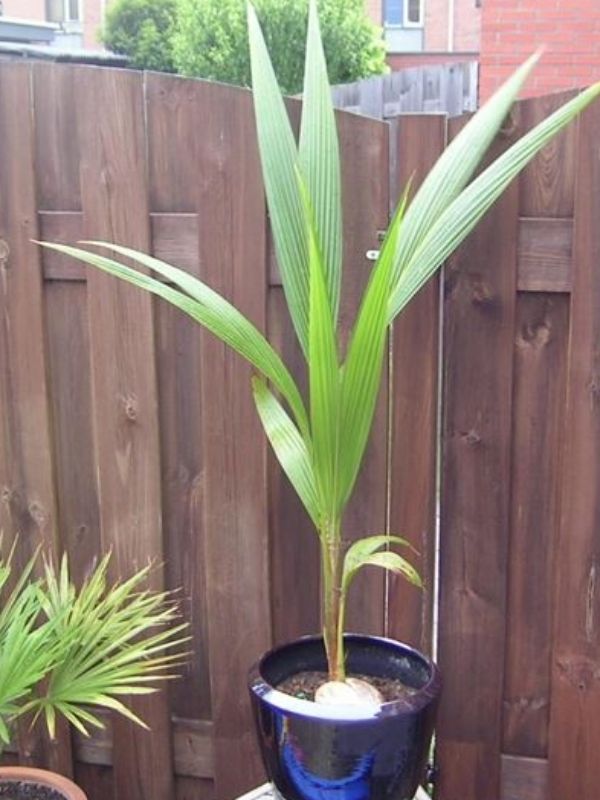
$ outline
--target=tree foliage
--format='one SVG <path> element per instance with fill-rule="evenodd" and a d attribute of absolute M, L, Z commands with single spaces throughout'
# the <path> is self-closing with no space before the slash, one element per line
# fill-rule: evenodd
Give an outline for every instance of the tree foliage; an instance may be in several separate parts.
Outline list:
<path fill-rule="evenodd" d="M 177 71 L 183 74 L 247 86 L 251 83 L 245 0 L 177 0 L 177 21 L 172 38 L 173 58 Z M 329 75 L 332 83 L 344 83 L 385 72 L 385 49 L 379 30 L 365 15 L 363 0 L 320 0 L 319 7 L 322 34 Z M 304 58 L 308 13 L 308 0 L 255 0 L 254 4 L 268 45 L 279 84 L 285 93 L 294 94 L 302 90 Z"/>
<path fill-rule="evenodd" d="M 177 0 L 115 0 L 107 10 L 105 26 L 102 32 L 102 41 L 111 51 L 129 56 L 132 66 L 143 69 L 171 72 L 175 71 L 172 55 L 171 41 L 177 8 Z"/>

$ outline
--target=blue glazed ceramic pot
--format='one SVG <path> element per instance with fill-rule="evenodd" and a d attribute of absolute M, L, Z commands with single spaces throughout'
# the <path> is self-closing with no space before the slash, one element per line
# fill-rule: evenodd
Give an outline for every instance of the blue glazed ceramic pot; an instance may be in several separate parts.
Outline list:
<path fill-rule="evenodd" d="M 251 670 L 249 680 L 250 691 L 263 759 L 268 776 L 285 800 L 411 800 L 423 778 L 441 686 L 440 674 L 436 666 L 419 652 L 405 645 L 388 639 L 348 634 L 345 639 L 348 672 L 400 679 L 414 691 L 407 698 L 383 704 L 376 710 L 322 705 L 290 696 L 274 688 L 289 676 L 305 670 L 326 670 L 326 658 L 322 637 L 306 637 L 270 651 Z"/>

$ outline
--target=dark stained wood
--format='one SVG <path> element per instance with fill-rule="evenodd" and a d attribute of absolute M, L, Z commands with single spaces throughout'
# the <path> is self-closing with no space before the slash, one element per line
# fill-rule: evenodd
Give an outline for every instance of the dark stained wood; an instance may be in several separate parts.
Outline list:
<path fill-rule="evenodd" d="M 124 575 L 152 560 L 162 558 L 160 474 L 154 342 L 150 296 L 95 270 L 89 270 L 87 282 L 89 314 L 94 427 L 103 547 L 113 547 L 112 576 Z M 147 250 L 150 242 L 145 175 L 145 141 L 142 75 L 125 71 L 77 69 L 73 99 L 80 111 L 81 189 L 85 238 L 114 241 Z M 173 796 L 173 786 L 167 694 L 162 692 L 132 701 L 134 707 L 151 728 L 151 733 L 120 719 L 114 719 L 114 764 L 116 797 L 131 800 L 167 800 Z M 152 579 L 155 588 L 162 586 L 162 570 L 157 566 Z"/>
<path fill-rule="evenodd" d="M 81 199 L 79 165 L 79 126 L 81 119 L 80 111 L 72 101 L 75 88 L 76 73 L 71 66 L 60 64 L 45 64 L 37 63 L 32 66 L 34 96 L 36 167 L 36 175 L 39 210 L 81 211 Z"/>
<path fill-rule="evenodd" d="M 318 538 L 313 525 L 270 448 L 268 452 L 268 476 L 271 573 L 271 605 L 274 643 L 278 644 L 292 640 L 302 635 L 319 633 L 322 627 L 320 605 L 320 550 Z M 304 397 L 308 397 L 306 361 L 296 338 L 286 304 L 272 236 L 269 230 L 267 241 L 269 286 L 267 300 L 267 323 L 268 337 L 290 370 Z M 298 100 L 287 99 L 287 107 L 293 128 L 298 134 L 302 105 Z M 301 602 L 297 602 L 298 565 L 303 573 Z"/>
<path fill-rule="evenodd" d="M 173 749 L 175 774 L 179 776 L 208 779 L 214 778 L 214 761 L 212 735 L 212 723 L 207 721 L 173 718 Z M 99 715 L 105 724 L 105 728 L 91 731 L 90 736 L 86 737 L 76 731 L 74 735 L 74 752 L 76 760 L 81 763 L 102 766 L 112 766 L 114 757 L 113 725 L 109 715 L 101 711 Z"/>
<path fill-rule="evenodd" d="M 177 214 L 173 213 L 163 214 L 156 213 L 151 215 L 151 234 L 153 246 L 153 254 L 158 258 L 197 275 L 199 271 L 199 247 L 197 214 Z M 190 176 L 195 177 L 193 171 Z"/>
<path fill-rule="evenodd" d="M 215 800 L 214 782 L 212 781 L 194 778 L 178 777 L 175 783 L 176 794 L 175 795 L 175 800 Z"/>
<path fill-rule="evenodd" d="M 274 642 L 278 644 L 292 640 L 302 635 L 319 633 L 321 629 L 319 600 L 320 592 L 319 584 L 320 558 L 318 536 L 311 521 L 273 454 L 269 452 L 268 484 L 269 488 L 269 527 L 271 539 L 271 601 Z M 285 361 L 302 391 L 306 390 L 306 374 L 304 357 L 296 340 L 281 286 L 270 286 L 268 300 L 268 329 L 269 339 Z M 302 598 L 299 603 L 297 592 L 299 571 L 302 575 Z"/>
<path fill-rule="evenodd" d="M 338 113 L 337 117 L 341 159 L 343 165 L 342 182 L 344 225 L 344 281 L 340 311 L 340 328 L 344 345 L 349 336 L 373 263 L 366 258 L 367 251 L 378 247 L 378 231 L 386 229 L 389 205 L 388 176 L 389 139 L 387 126 L 379 121 Z M 353 495 L 343 520 L 343 536 L 347 541 L 385 531 L 387 503 L 387 364 L 385 364 L 382 385 L 369 442 Z M 380 569 L 362 570 L 354 582 L 348 595 L 347 630 L 373 634 L 383 633 L 385 625 L 384 613 L 385 573 Z"/>
<path fill-rule="evenodd" d="M 504 698 L 504 751 L 521 755 L 544 757 L 547 752 L 547 736 L 550 707 L 550 668 L 552 637 L 553 573 L 557 528 L 560 510 L 560 456 L 564 418 L 566 354 L 568 330 L 568 300 L 567 296 L 528 294 L 518 297 L 514 365 L 513 421 L 512 438 L 510 552 L 508 567 L 507 639 Z"/>
<path fill-rule="evenodd" d="M 206 457 L 202 427 L 202 386 L 201 347 L 204 334 L 199 326 L 166 303 L 156 300 L 155 305 L 160 426 L 163 517 L 165 532 L 165 565 L 168 587 L 179 590 L 186 617 L 192 626 L 193 653 L 181 672 L 183 677 L 171 686 L 171 712 L 183 717 L 208 718 L 211 712 L 206 584 L 207 557 L 205 547 L 206 531 L 203 514 L 206 474 Z M 195 143 L 202 125 L 198 94 L 193 92 L 187 82 L 170 76 L 148 75 L 146 81 L 150 196 L 155 208 L 162 210 L 151 215 L 152 248 L 155 255 L 198 276 L 200 272 L 199 231 L 197 214 L 169 213 L 180 204 L 173 196 L 174 186 L 189 210 L 204 212 L 199 199 L 199 184 L 203 170 Z M 181 173 L 181 160 L 192 155 L 195 166 Z"/>
<path fill-rule="evenodd" d="M 544 759 L 511 756 L 503 755 L 501 759 L 501 777 L 502 783 L 500 800 L 545 800 L 548 796 L 548 762 Z"/>
<path fill-rule="evenodd" d="M 536 218 L 522 218 L 519 227 L 517 288 L 521 291 L 556 292 L 569 292 L 571 288 L 573 224 L 571 219 Z"/>
<path fill-rule="evenodd" d="M 538 155 L 534 161 L 523 171 L 519 184 L 519 197 L 520 212 L 522 216 L 543 216 L 568 218 L 573 216 L 573 210 L 575 167 L 577 156 L 577 125 L 571 125 L 554 138 Z M 516 126 L 514 133 L 518 135 L 532 128 L 561 106 L 577 92 L 566 91 L 520 101 L 513 113 Z"/>
<path fill-rule="evenodd" d="M 156 257 L 193 273 L 198 274 L 198 235 L 197 216 L 193 214 L 168 214 L 158 213 L 150 215 L 152 251 Z M 41 241 L 75 245 L 83 236 L 83 221 L 81 212 L 42 211 L 39 215 Z M 75 260 L 50 250 L 42 250 L 43 275 L 46 280 L 62 280 L 85 281 L 87 273 L 86 266 Z"/>
<path fill-rule="evenodd" d="M 81 212 L 70 212 L 44 211 L 39 213 L 40 240 L 44 242 L 74 245 L 82 239 L 83 233 L 83 220 Z M 51 250 L 41 248 L 41 255 L 44 280 L 86 281 L 86 267 L 81 263 Z"/>
<path fill-rule="evenodd" d="M 75 765 L 74 779 L 86 794 L 87 800 L 112 800 L 115 796 L 115 787 L 113 770 L 109 767 L 83 763 L 76 761 Z"/>
<path fill-rule="evenodd" d="M 420 554 L 418 558 L 406 553 L 415 562 L 426 585 L 421 593 L 397 576 L 389 576 L 388 632 L 392 636 L 431 654 L 434 599 L 434 583 L 437 439 L 440 301 L 440 284 L 437 275 L 421 291 L 394 324 L 392 345 L 391 442 L 389 489 L 390 493 L 390 531 L 408 539 Z M 407 181 L 412 178 L 413 194 L 445 146 L 446 122 L 444 117 L 425 115 L 412 115 L 397 120 L 394 128 L 397 170 L 390 178 L 397 189 L 391 203 L 396 203 Z"/>
<path fill-rule="evenodd" d="M 203 509 L 208 569 L 206 574 L 211 692 L 215 747 L 215 794 L 220 798 L 234 797 L 259 782 L 263 774 L 255 744 L 246 685 L 247 669 L 271 643 L 269 587 L 269 548 L 266 479 L 266 444 L 251 394 L 251 369 L 224 345 L 207 335 L 201 341 L 202 374 L 210 377 L 201 383 L 202 439 L 205 457 Z M 242 90 L 199 82 L 195 86 L 195 107 L 204 132 L 198 143 L 199 197 L 200 265 L 205 281 L 226 296 L 260 328 L 264 330 L 267 276 L 266 225 L 251 96 Z"/>
<path fill-rule="evenodd" d="M 597 103 L 580 119 L 575 199 L 574 265 L 567 379 L 567 407 L 562 485 L 560 531 L 556 552 L 555 637 L 552 664 L 552 707 L 549 732 L 550 800 L 568 797 L 592 798 L 597 796 L 600 774 L 597 744 L 600 738 L 600 625 L 600 493 L 600 345 L 600 273 L 597 266 L 600 249 L 600 195 L 597 188 L 600 184 L 600 154 L 598 150 L 598 131 L 600 127 L 600 108 Z"/>
<path fill-rule="evenodd" d="M 5 548 L 19 536 L 19 548 L 16 564 L 22 566 L 40 544 L 51 557 L 58 548 L 55 483 L 45 359 L 45 338 L 41 270 L 38 247 L 30 241 L 38 237 L 36 213 L 37 200 L 34 167 L 34 133 L 32 116 L 31 71 L 28 65 L 6 64 L 0 72 L 0 375 L 0 529 L 3 533 Z M 48 766 L 67 775 L 71 772 L 70 740 L 66 735 L 55 743 L 51 742 L 40 725 L 32 729 L 26 720 L 19 727 L 19 750 L 22 763 Z"/>
<path fill-rule="evenodd" d="M 575 125 L 534 160 L 520 178 L 521 221 L 519 235 L 518 289 L 536 292 L 518 295 L 515 341 L 511 484 L 511 518 L 505 675 L 504 752 L 521 756 L 547 757 L 548 747 L 553 614 L 555 605 L 554 575 L 560 508 L 561 475 L 566 389 L 565 383 L 569 326 L 569 296 L 554 293 L 571 288 L 573 220 L 559 215 L 572 214 L 574 180 L 572 171 L 577 129 Z M 521 103 L 523 127 L 540 121 L 550 110 L 545 97 Z"/>
<path fill-rule="evenodd" d="M 441 800 L 497 800 L 500 788 L 500 747 L 502 731 L 502 704 L 510 486 L 510 447 L 512 380 L 512 350 L 515 310 L 516 276 L 516 247 L 518 223 L 518 186 L 513 184 L 463 247 L 447 264 L 445 278 L 443 470 L 440 557 L 440 641 L 439 659 L 445 681 L 438 726 L 439 792 Z M 509 145 L 510 136 L 504 136 L 495 149 Z"/>
<path fill-rule="evenodd" d="M 48 361 L 54 430 L 55 457 L 58 497 L 58 508 L 62 545 L 69 555 L 71 575 L 78 585 L 88 575 L 102 551 L 100 535 L 100 513 L 97 489 L 94 445 L 91 425 L 92 413 L 91 381 L 86 293 L 85 285 L 78 283 L 52 283 L 45 286 L 46 312 L 48 335 Z"/>

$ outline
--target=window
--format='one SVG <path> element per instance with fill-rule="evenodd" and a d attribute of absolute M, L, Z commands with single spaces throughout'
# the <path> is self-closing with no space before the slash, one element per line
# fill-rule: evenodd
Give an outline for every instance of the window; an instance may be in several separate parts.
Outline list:
<path fill-rule="evenodd" d="M 423 27 L 423 0 L 385 0 L 384 5 L 384 23 L 389 26 L 408 27 Z"/>
<path fill-rule="evenodd" d="M 46 0 L 46 16 L 48 21 L 54 23 L 77 22 L 81 21 L 82 17 L 81 10 L 82 0 Z"/>

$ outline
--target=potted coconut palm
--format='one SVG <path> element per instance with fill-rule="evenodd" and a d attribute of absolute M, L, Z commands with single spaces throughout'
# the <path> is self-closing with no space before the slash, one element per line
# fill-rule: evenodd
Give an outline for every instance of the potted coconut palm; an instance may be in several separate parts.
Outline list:
<path fill-rule="evenodd" d="M 157 690 L 152 684 L 170 677 L 170 670 L 183 657 L 176 650 L 185 639 L 185 624 L 180 623 L 173 599 L 168 593 L 151 591 L 143 588 L 150 569 L 146 567 L 126 580 L 109 586 L 107 580 L 109 556 L 104 557 L 78 590 L 71 581 L 66 556 L 57 571 L 50 561 L 45 561 L 41 579 L 33 576 L 37 553 L 15 580 L 14 547 L 7 559 L 0 559 L 0 589 L 6 596 L 0 607 L 0 746 L 9 745 L 16 721 L 26 717 L 32 724 L 45 723 L 51 738 L 55 735 L 57 717 L 62 716 L 84 735 L 88 735 L 90 727 L 104 727 L 97 708 L 112 710 L 145 727 L 145 723 L 120 699 L 124 695 L 148 694 Z M 85 794 L 68 779 L 51 772 L 27 767 L 0 767 L 0 796 L 20 800 L 85 800 Z"/>
<path fill-rule="evenodd" d="M 447 148 L 413 198 L 407 188 L 396 209 L 360 305 L 347 347 L 342 351 L 338 327 L 343 239 L 338 141 L 315 0 L 310 1 L 301 129 L 296 142 L 254 9 L 247 7 L 258 140 L 271 226 L 288 309 L 306 364 L 308 391 L 305 398 L 284 363 L 265 337 L 235 307 L 201 281 L 174 266 L 119 244 L 86 241 L 84 249 L 54 244 L 46 245 L 153 293 L 176 306 L 247 359 L 256 372 L 251 384 L 257 411 L 276 456 L 314 525 L 321 547 L 322 635 L 297 641 L 267 653 L 250 672 L 250 688 L 266 769 L 278 792 L 288 800 L 384 798 L 402 800 L 412 797 L 421 781 L 441 682 L 436 667 L 423 655 L 398 642 L 345 633 L 346 597 L 356 574 L 365 567 L 376 567 L 402 574 L 411 584 L 421 585 L 405 541 L 393 532 L 374 532 L 348 546 L 343 535 L 343 515 L 353 490 L 369 435 L 382 373 L 389 325 L 471 231 L 526 163 L 600 93 L 600 83 L 580 93 L 528 133 L 471 180 L 537 59 L 534 55 L 488 101 Z M 98 248 L 114 252 L 115 259 L 98 253 Z"/>

